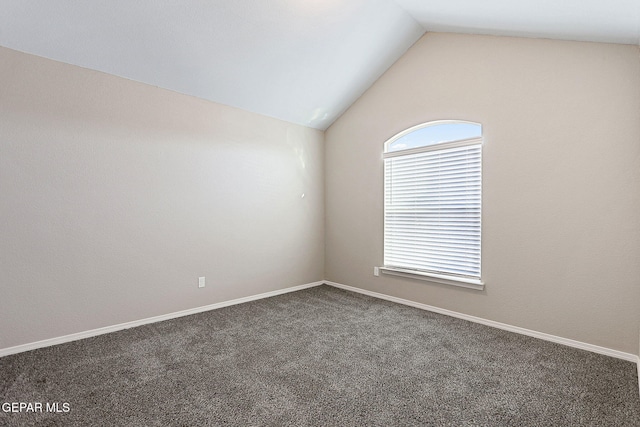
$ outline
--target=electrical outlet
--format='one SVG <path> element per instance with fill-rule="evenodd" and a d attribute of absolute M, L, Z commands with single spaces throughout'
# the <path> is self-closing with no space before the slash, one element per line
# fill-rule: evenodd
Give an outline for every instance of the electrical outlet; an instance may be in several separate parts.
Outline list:
<path fill-rule="evenodd" d="M 379 276 L 379 267 L 375 266 L 374 269 L 374 276 Z"/>
<path fill-rule="evenodd" d="M 198 283 L 198 287 L 201 288 L 205 287 L 205 277 L 199 277 Z"/>

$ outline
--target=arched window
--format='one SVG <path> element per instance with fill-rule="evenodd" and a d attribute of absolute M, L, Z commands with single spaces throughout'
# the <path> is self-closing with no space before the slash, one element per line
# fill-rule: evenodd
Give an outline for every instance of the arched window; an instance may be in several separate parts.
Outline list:
<path fill-rule="evenodd" d="M 482 182 L 482 125 L 470 122 L 446 120 L 422 124 L 403 131 L 387 141 L 384 146 L 384 263 L 383 272 L 433 280 L 440 280 L 475 288 L 482 288 L 481 273 L 481 216 Z"/>

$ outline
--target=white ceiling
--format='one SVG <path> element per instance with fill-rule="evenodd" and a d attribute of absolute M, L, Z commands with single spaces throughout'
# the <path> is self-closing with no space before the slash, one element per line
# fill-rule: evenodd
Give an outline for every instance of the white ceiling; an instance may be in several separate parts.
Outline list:
<path fill-rule="evenodd" d="M 429 31 L 450 32 L 559 39 L 563 40 L 586 41 L 626 44 L 640 44 L 640 0 L 454 0 L 396 0 L 396 3 L 408 12 Z"/>
<path fill-rule="evenodd" d="M 0 0 L 0 45 L 25 52 L 131 79 L 311 127 L 325 129 L 427 30 L 635 44 L 640 44 L 640 0 L 254 0 Z"/>

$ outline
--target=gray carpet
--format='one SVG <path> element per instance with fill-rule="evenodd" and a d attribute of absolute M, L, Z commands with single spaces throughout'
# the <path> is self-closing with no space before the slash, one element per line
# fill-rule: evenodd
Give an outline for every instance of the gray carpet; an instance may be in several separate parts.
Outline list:
<path fill-rule="evenodd" d="M 205 425 L 266 426 L 472 426 L 640 426 L 640 409 L 636 365 L 631 363 L 328 287 L 320 287 L 20 354 L 0 358 L 0 402 L 67 402 L 70 412 L 0 413 L 0 425 L 15 426 L 43 425 L 86 426 L 201 426 Z"/>

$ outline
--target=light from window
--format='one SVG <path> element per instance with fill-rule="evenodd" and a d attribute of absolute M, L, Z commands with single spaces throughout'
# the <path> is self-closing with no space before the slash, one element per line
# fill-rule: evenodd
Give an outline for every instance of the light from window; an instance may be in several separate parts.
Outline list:
<path fill-rule="evenodd" d="M 393 152 L 402 150 L 439 144 L 445 142 L 456 141 L 482 137 L 482 130 L 480 125 L 474 123 L 460 122 L 442 122 L 437 124 L 423 127 L 424 125 L 409 129 L 399 134 L 388 142 L 385 152 Z"/>
<path fill-rule="evenodd" d="M 398 134 L 385 143 L 384 164 L 384 265 L 386 269 L 435 275 L 439 277 L 476 281 L 480 284 L 481 268 L 481 222 L 482 128 L 480 124 L 456 121 L 439 121 L 416 126 Z"/>

